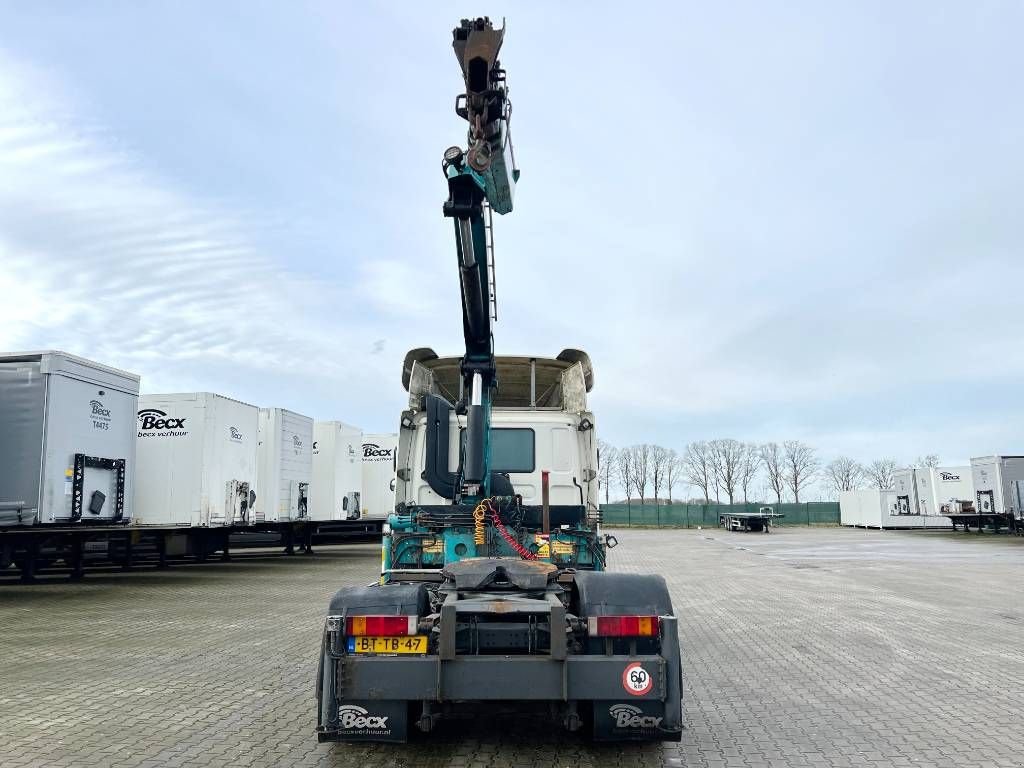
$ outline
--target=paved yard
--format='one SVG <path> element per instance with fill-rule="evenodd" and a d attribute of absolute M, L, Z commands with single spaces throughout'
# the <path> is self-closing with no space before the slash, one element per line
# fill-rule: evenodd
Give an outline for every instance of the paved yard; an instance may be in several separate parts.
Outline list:
<path fill-rule="evenodd" d="M 1024 539 L 1005 537 L 793 528 L 766 535 L 706 531 L 621 531 L 612 558 L 615 569 L 663 573 L 672 589 L 683 640 L 687 732 L 679 745 L 595 746 L 537 720 L 494 716 L 449 724 L 425 741 L 404 746 L 318 745 L 314 738 L 313 681 L 324 606 L 334 588 L 373 580 L 380 561 L 376 546 L 325 547 L 314 558 L 271 558 L 126 574 L 92 575 L 83 583 L 0 587 L 0 766 L 55 766 L 450 766 L 1009 766 L 1024 765 Z"/>

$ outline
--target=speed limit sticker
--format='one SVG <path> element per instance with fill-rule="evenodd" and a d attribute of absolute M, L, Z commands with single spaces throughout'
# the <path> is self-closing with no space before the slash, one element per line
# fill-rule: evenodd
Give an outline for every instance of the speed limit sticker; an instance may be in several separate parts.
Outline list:
<path fill-rule="evenodd" d="M 640 696 L 644 695 L 650 691 L 653 685 L 653 677 L 639 662 L 635 662 L 628 665 L 625 669 L 622 676 L 622 684 L 627 693 L 636 696 Z"/>

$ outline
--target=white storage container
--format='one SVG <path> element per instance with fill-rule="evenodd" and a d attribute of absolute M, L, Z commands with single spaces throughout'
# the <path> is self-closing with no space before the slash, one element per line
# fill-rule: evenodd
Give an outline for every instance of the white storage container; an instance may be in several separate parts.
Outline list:
<path fill-rule="evenodd" d="M 840 509 L 841 525 L 848 526 L 878 528 L 889 527 L 886 523 L 892 515 L 895 504 L 895 493 L 890 490 L 863 489 L 861 490 L 844 491 L 840 493 Z"/>
<path fill-rule="evenodd" d="M 283 522 L 308 518 L 309 494 L 312 472 L 313 419 L 282 408 L 261 408 L 259 414 L 258 470 L 257 483 L 261 490 L 256 499 L 254 521 L 259 522 Z"/>
<path fill-rule="evenodd" d="M 221 526 L 250 524 L 253 520 L 252 507 L 258 495 L 256 464 L 259 408 L 215 393 L 144 394 L 139 400 L 138 421 L 138 467 L 135 495 L 136 523 L 143 525 Z"/>
<path fill-rule="evenodd" d="M 971 459 L 972 478 L 975 492 L 976 511 L 982 514 L 1011 514 L 1018 520 L 1024 519 L 1024 456 L 985 456 Z"/>
<path fill-rule="evenodd" d="M 139 376 L 58 351 L 0 355 L 0 525 L 127 523 L 132 516 L 131 499 L 136 456 L 134 424 L 139 385 Z"/>
<path fill-rule="evenodd" d="M 398 434 L 364 435 L 362 446 L 362 519 L 384 519 L 394 511 L 395 497 L 395 453 L 398 442 Z"/>
<path fill-rule="evenodd" d="M 339 520 L 359 520 L 361 513 L 361 501 L 363 438 L 361 429 L 338 421 L 316 421 L 314 425 L 314 436 L 312 456 L 312 483 L 310 491 L 309 516 L 312 520 L 324 521 Z"/>
<path fill-rule="evenodd" d="M 897 512 L 901 505 L 898 501 L 896 490 L 867 489 L 840 492 L 841 525 L 883 529 L 902 529 L 947 528 L 952 526 L 946 517 L 909 514 Z"/>

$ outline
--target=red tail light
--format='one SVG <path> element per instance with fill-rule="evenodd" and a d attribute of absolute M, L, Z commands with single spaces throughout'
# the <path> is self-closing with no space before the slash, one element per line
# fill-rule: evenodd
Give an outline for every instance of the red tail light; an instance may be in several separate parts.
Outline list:
<path fill-rule="evenodd" d="M 350 636 L 409 636 L 417 634 L 418 622 L 418 616 L 398 615 L 389 615 L 385 616 L 350 616 L 346 618 L 346 634 Z"/>
<path fill-rule="evenodd" d="M 658 616 L 599 616 L 588 618 L 588 632 L 590 636 L 615 637 L 643 637 L 658 636 L 660 623 Z"/>

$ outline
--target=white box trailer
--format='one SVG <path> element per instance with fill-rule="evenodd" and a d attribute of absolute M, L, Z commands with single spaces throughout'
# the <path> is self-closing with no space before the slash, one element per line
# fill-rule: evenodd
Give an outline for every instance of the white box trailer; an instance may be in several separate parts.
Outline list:
<path fill-rule="evenodd" d="M 1019 520 L 1024 520 L 1024 456 L 986 456 L 971 458 L 971 472 L 975 493 L 976 511 L 981 514 L 1008 514 Z"/>
<path fill-rule="evenodd" d="M 361 517 L 361 504 L 363 437 L 361 429 L 338 421 L 315 421 L 314 426 L 314 437 L 312 455 L 312 483 L 310 491 L 309 518 L 318 521 L 357 520 Z"/>
<path fill-rule="evenodd" d="M 951 505 L 959 501 L 974 501 L 975 497 L 971 466 L 960 466 L 924 468 L 915 470 L 918 506 L 921 515 L 929 518 L 928 527 L 950 527 L 951 523 L 948 518 L 941 516 L 943 505 Z"/>
<path fill-rule="evenodd" d="M 893 476 L 893 489 L 895 493 L 895 514 L 900 515 L 909 515 L 916 516 L 920 514 L 917 493 L 917 486 L 914 468 L 907 468 L 896 471 Z"/>
<path fill-rule="evenodd" d="M 137 436 L 138 467 L 135 489 L 135 523 L 143 525 L 218 526 L 251 524 L 253 503 L 260 493 L 257 483 L 257 439 L 259 408 L 212 392 L 143 395 L 139 400 Z"/>
<path fill-rule="evenodd" d="M 281 408 L 260 408 L 259 415 L 258 460 L 257 484 L 260 490 L 255 503 L 254 522 L 282 522 L 307 519 L 309 510 L 309 494 L 312 477 L 312 451 L 314 423 L 312 418 Z"/>
<path fill-rule="evenodd" d="M 363 436 L 362 451 L 362 487 L 361 502 L 363 519 L 385 519 L 394 510 L 395 498 L 395 454 L 398 443 L 398 434 L 371 434 Z"/>
<path fill-rule="evenodd" d="M 936 468 L 905 468 L 894 473 L 893 488 L 895 495 L 893 505 L 883 527 L 894 528 L 951 528 L 952 524 L 948 518 L 941 515 L 939 495 L 955 494 L 966 486 L 969 490 L 969 484 L 964 482 L 964 473 L 958 473 L 955 468 L 940 470 Z M 940 471 L 944 472 L 947 479 L 943 480 Z"/>
<path fill-rule="evenodd" d="M 0 354 L 0 525 L 126 523 L 130 521 L 136 450 L 134 424 L 140 376 L 59 351 Z"/>

